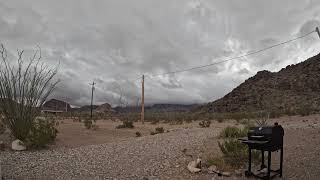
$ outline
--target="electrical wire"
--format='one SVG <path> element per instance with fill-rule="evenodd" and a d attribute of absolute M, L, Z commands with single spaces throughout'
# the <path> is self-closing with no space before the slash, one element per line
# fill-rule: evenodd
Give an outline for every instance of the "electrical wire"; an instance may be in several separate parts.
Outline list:
<path fill-rule="evenodd" d="M 315 30 L 301 36 L 285 41 L 262 49 L 247 53 L 243 55 L 238 56 L 226 59 L 222 61 L 212 63 L 204 65 L 193 67 L 185 69 L 174 71 L 164 73 L 160 74 L 148 75 L 149 77 L 164 76 L 162 75 L 174 74 L 189 71 L 197 69 L 199 69 L 212 66 L 230 61 L 246 57 L 247 56 L 248 56 L 260 53 L 267 50 L 292 42 L 310 35 L 311 34 L 317 31 Z"/>

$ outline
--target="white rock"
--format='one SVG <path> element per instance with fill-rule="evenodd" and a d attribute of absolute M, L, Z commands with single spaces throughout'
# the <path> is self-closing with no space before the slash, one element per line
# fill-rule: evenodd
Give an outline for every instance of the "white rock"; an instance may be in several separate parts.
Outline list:
<path fill-rule="evenodd" d="M 217 167 L 214 165 L 212 165 L 208 167 L 208 171 L 211 172 L 217 172 Z"/>
<path fill-rule="evenodd" d="M 193 161 L 189 162 L 188 167 L 187 165 L 188 170 L 192 173 L 196 173 L 201 171 L 201 170 L 199 167 L 198 169 L 198 165 L 201 164 L 201 160 L 197 159 L 197 161 Z"/>
<path fill-rule="evenodd" d="M 230 177 L 231 175 L 231 173 L 229 172 L 222 172 L 222 175 L 225 176 Z"/>
<path fill-rule="evenodd" d="M 11 146 L 12 150 L 19 151 L 27 150 L 26 149 L 26 147 L 22 141 L 18 139 L 16 139 L 16 140 L 12 142 Z"/>

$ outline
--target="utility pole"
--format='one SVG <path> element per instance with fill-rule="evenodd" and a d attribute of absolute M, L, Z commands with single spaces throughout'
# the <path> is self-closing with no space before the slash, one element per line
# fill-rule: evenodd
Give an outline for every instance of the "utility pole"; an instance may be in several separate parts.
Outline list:
<path fill-rule="evenodd" d="M 143 125 L 144 123 L 144 75 L 142 75 L 142 90 L 141 105 L 141 121 Z"/>
<path fill-rule="evenodd" d="M 319 39 L 320 37 L 320 32 L 318 27 L 316 27 L 316 32 L 318 33 Z"/>
<path fill-rule="evenodd" d="M 93 83 L 89 85 L 93 86 L 92 87 L 91 100 L 91 109 L 90 107 L 91 111 L 90 116 L 92 121 L 93 111 L 93 97 L 94 85 L 96 84 L 93 80 Z"/>

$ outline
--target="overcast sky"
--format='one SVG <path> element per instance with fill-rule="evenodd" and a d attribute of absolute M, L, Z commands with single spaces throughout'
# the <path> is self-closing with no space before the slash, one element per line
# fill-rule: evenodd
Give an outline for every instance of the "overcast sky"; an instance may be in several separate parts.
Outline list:
<path fill-rule="evenodd" d="M 97 83 L 95 94 L 95 103 L 100 104 L 106 102 L 117 105 L 119 94 L 126 98 L 129 103 L 136 103 L 140 95 L 140 81 L 136 79 L 143 74 L 147 76 L 145 84 L 146 96 L 146 103 L 202 103 L 212 101 L 223 96 L 249 77 L 254 75 L 261 70 L 277 71 L 290 64 L 299 62 L 320 52 L 320 40 L 315 33 L 304 39 L 255 55 L 207 68 L 172 75 L 156 76 L 151 75 L 212 63 L 230 57 L 236 56 L 299 36 L 314 30 L 316 26 L 320 26 L 320 0 L 272 0 L 266 1 L 238 0 L 95 0 L 0 0 L 0 40 L 11 53 L 18 49 L 25 49 L 28 56 L 38 44 L 42 50 L 43 61 L 52 66 L 60 62 L 58 78 L 62 80 L 52 96 L 78 106 L 90 103 L 91 90 L 89 84 L 93 80 Z"/>

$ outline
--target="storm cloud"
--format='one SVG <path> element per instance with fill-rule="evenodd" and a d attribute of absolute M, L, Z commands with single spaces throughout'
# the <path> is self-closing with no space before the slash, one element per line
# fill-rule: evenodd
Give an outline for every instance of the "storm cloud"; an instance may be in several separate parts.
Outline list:
<path fill-rule="evenodd" d="M 223 96 L 246 79 L 261 70 L 277 71 L 289 64 L 297 63 L 320 52 L 320 39 L 315 33 L 303 39 L 255 55 L 209 67 L 175 74 L 159 75 L 164 73 L 212 63 L 231 57 L 237 56 L 275 44 L 304 34 L 314 30 L 316 26 L 320 26 L 320 0 L 274 0 L 268 1 L 232 0 L 228 1 L 222 0 L 99 0 L 92 1 L 84 0 L 58 0 L 54 1 L 44 0 L 0 0 L 0 42 L 4 44 L 9 51 L 13 52 L 17 49 L 26 49 L 26 55 L 31 54 L 37 45 L 41 47 L 43 60 L 51 66 L 59 64 L 59 73 L 58 77 L 61 81 L 52 97 L 67 101 L 74 105 L 78 106 L 90 103 L 91 89 L 89 83 L 96 81 L 95 98 L 95 103 L 100 104 L 106 102 L 117 105 L 120 96 L 125 97 L 128 103 L 133 104 L 137 102 L 140 96 L 140 91 L 141 84 L 139 78 L 145 73 L 146 103 L 202 103 L 212 101 Z"/>

